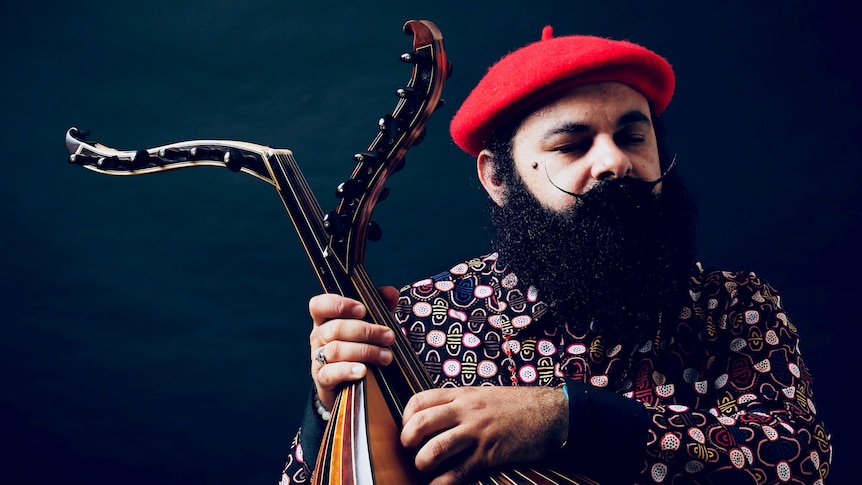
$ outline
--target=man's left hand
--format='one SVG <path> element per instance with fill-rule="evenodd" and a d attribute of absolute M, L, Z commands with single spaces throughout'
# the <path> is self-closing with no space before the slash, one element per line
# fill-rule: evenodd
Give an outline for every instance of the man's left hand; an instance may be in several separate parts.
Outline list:
<path fill-rule="evenodd" d="M 428 390 L 414 395 L 404 410 L 401 442 L 407 449 L 416 450 L 415 465 L 423 473 L 437 475 L 429 485 L 446 485 L 463 483 L 489 469 L 537 460 L 558 449 L 567 438 L 568 426 L 568 408 L 566 396 L 559 388 L 537 387 L 460 387 Z"/>

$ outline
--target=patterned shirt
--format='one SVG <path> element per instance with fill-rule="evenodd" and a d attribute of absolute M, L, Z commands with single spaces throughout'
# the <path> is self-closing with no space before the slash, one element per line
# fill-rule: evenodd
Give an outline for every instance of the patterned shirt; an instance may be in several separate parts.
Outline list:
<path fill-rule="evenodd" d="M 689 299 L 677 315 L 652 335 L 638 340 L 609 336 L 591 322 L 558 321 L 534 287 L 526 287 L 498 261 L 496 253 L 458 264 L 449 270 L 403 288 L 395 316 L 437 387 L 529 385 L 556 386 L 567 384 L 570 398 L 569 442 L 554 460 L 601 483 L 734 483 L 789 483 L 822 484 L 830 468 L 832 456 L 831 437 L 816 412 L 809 373 L 801 357 L 796 329 L 786 316 L 779 296 L 770 285 L 749 272 L 705 271 L 700 264 L 694 266 L 689 283 Z M 319 436 L 322 422 L 306 418 L 293 443 L 281 483 L 305 483 L 311 475 L 302 452 L 302 435 Z"/>

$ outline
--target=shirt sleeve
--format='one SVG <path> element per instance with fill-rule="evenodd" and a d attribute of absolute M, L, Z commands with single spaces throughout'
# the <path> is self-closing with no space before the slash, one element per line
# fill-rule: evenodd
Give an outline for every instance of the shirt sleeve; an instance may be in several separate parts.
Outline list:
<path fill-rule="evenodd" d="M 655 481 L 667 475 L 678 477 L 703 477 L 715 483 L 818 483 L 828 474 L 832 458 L 831 438 L 816 410 L 812 388 L 813 379 L 802 358 L 797 329 L 787 316 L 780 297 L 773 287 L 752 273 L 722 273 L 702 287 L 699 298 L 704 299 L 706 309 L 715 309 L 699 335 L 712 357 L 703 371 L 702 390 L 704 398 L 694 406 L 664 406 L 652 410 L 648 456 L 643 473 Z"/>
<path fill-rule="evenodd" d="M 569 456 L 587 475 L 609 483 L 685 483 L 689 484 L 728 483 L 738 484 L 793 483 L 822 484 L 831 466 L 832 455 L 831 436 L 817 413 L 813 398 L 811 376 L 801 357 L 797 330 L 787 317 L 775 290 L 752 274 L 724 274 L 725 279 L 704 287 L 699 298 L 705 298 L 704 308 L 714 310 L 702 313 L 705 323 L 696 334 L 702 345 L 698 345 L 709 357 L 700 373 L 665 385 L 692 385 L 699 396 L 689 402 L 664 405 L 652 405 L 583 384 L 569 383 L 570 405 Z M 634 471 L 635 480 L 625 479 Z"/>

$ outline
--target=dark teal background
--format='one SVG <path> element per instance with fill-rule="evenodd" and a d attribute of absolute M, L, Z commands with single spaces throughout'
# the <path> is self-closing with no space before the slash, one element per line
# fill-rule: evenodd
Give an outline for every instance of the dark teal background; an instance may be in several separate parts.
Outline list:
<path fill-rule="evenodd" d="M 427 18 L 439 25 L 455 69 L 443 95 L 449 104 L 432 118 L 425 143 L 409 152 L 407 166 L 390 180 L 391 196 L 374 211 L 385 237 L 368 248 L 368 265 L 376 283 L 398 285 L 431 275 L 487 249 L 485 204 L 470 159 L 450 143 L 447 128 L 451 115 L 487 67 L 508 50 L 539 38 L 541 27 L 550 22 L 558 34 L 587 33 L 634 40 L 669 58 L 678 75 L 678 90 L 665 118 L 680 169 L 701 201 L 700 253 L 706 264 L 755 271 L 777 287 L 803 338 L 803 352 L 815 377 L 819 409 L 835 432 L 836 460 L 832 483 L 851 483 L 860 432 L 857 417 L 859 342 L 860 118 L 858 29 L 853 15 L 833 2 L 793 1 L 742 2 L 442 1 L 432 3 L 247 1 L 51 2 L 4 2 L 0 35 L 0 163 L 3 167 L 0 344 L 0 481 L 7 483 L 141 483 L 274 484 L 291 441 L 308 388 L 307 298 L 320 290 L 275 191 L 253 178 L 212 168 L 124 178 L 102 176 L 67 164 L 63 136 L 71 125 L 92 130 L 92 139 L 119 149 L 140 149 L 188 139 L 236 139 L 293 150 L 325 211 L 335 207 L 333 188 L 353 170 L 352 153 L 365 149 L 375 135 L 377 118 L 395 106 L 394 90 L 408 81 L 409 68 L 397 59 L 411 44 L 400 28 L 408 18 Z"/>

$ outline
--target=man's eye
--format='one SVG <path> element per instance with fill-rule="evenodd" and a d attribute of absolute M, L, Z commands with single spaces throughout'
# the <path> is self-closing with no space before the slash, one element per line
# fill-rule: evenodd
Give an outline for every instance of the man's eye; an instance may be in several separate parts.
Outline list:
<path fill-rule="evenodd" d="M 576 153 L 585 152 L 589 150 L 590 144 L 586 142 L 579 143 L 567 144 L 556 147 L 551 151 L 563 153 Z"/>
<path fill-rule="evenodd" d="M 643 144 L 646 140 L 645 136 L 638 134 L 628 134 L 624 135 L 617 136 L 617 143 L 620 145 L 630 146 Z"/>

